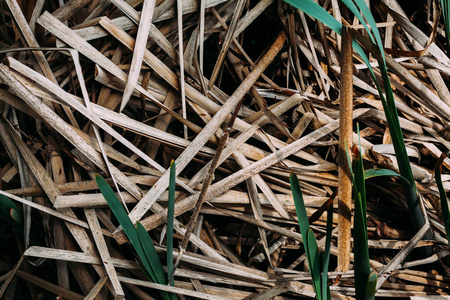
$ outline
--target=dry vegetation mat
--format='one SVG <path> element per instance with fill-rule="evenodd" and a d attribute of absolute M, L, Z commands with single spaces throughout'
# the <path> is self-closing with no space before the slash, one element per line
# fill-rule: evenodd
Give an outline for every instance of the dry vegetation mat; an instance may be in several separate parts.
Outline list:
<path fill-rule="evenodd" d="M 312 298 L 316 296 L 289 180 L 291 172 L 298 177 L 309 222 L 320 253 L 329 247 L 328 283 L 333 299 L 355 298 L 355 257 L 353 253 L 351 181 L 340 169 L 347 169 L 353 151 L 361 169 L 386 169 L 384 176 L 402 172 L 401 158 L 379 92 L 368 67 L 353 44 L 301 10 L 280 0 L 88 0 L 0 0 L 0 271 L 0 298 L 11 299 L 244 299 L 285 299 Z M 450 289 L 450 254 L 446 231 L 448 211 L 441 212 L 441 200 L 450 188 L 450 160 L 444 156 L 450 146 L 450 110 L 448 40 L 448 8 L 437 1 L 374 1 L 370 7 L 385 53 L 386 74 L 364 26 L 352 11 L 339 0 L 317 2 L 361 44 L 378 82 L 390 81 L 399 121 L 395 132 L 403 135 L 417 192 L 423 223 L 417 228 L 404 183 L 398 176 L 366 177 L 365 190 L 366 228 L 370 269 L 378 273 L 375 297 L 428 297 L 432 295 L 447 295 Z M 327 204 L 335 213 L 327 226 Z M 439 176 L 442 186 L 435 182 L 435 165 Z M 346 210 L 337 205 L 346 196 Z M 332 242 L 326 247 L 327 232 Z"/>

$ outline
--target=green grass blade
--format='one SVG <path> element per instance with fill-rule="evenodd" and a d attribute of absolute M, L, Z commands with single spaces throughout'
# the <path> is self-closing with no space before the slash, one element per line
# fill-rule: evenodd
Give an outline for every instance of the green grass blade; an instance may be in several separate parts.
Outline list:
<path fill-rule="evenodd" d="M 367 179 L 383 176 L 390 176 L 397 177 L 402 181 L 405 186 L 411 189 L 413 188 L 409 180 L 405 177 L 392 170 L 386 169 L 369 169 L 364 172 L 364 178 Z"/>
<path fill-rule="evenodd" d="M 441 173 L 442 165 L 443 160 L 447 157 L 448 153 L 447 155 L 443 153 L 437 162 L 435 168 L 435 177 L 440 196 L 441 206 L 442 217 L 447 237 L 449 241 L 449 247 L 450 245 L 450 238 L 449 240 L 450 232 L 450 214 L 447 195 L 443 185 Z"/>
<path fill-rule="evenodd" d="M 317 241 L 313 232 L 311 228 L 307 232 L 307 249 L 306 251 L 312 277 L 314 289 L 316 290 L 317 299 L 322 300 L 321 279 L 321 272 L 320 268 L 321 266 L 320 257 L 317 244 Z"/>
<path fill-rule="evenodd" d="M 365 230 L 367 228 L 366 221 L 366 194 L 365 183 L 364 168 L 362 156 L 360 155 L 361 151 L 360 146 L 360 141 L 359 122 L 357 125 L 357 130 L 359 141 L 359 147 L 358 147 L 356 152 L 355 167 L 355 180 L 354 184 L 357 188 L 357 193 L 354 194 L 356 195 L 360 194 L 360 199 L 361 211 L 363 215 L 364 226 Z"/>
<path fill-rule="evenodd" d="M 364 300 L 374 300 L 375 298 L 376 289 L 377 281 L 378 277 L 376 271 L 373 271 L 369 276 L 367 281 L 365 291 Z"/>
<path fill-rule="evenodd" d="M 384 52 L 383 43 L 380 36 L 376 22 L 369 8 L 364 0 L 357 0 L 353 1 L 357 4 L 357 10 L 356 8 L 351 0 L 343 0 L 344 4 L 352 11 L 361 23 L 365 28 L 371 39 L 374 44 L 377 44 L 380 50 L 383 61 L 384 59 Z M 368 24 L 372 30 L 369 29 L 365 20 L 369 23 Z M 362 16 L 359 11 L 359 9 L 362 13 Z M 375 42 L 374 40 L 375 37 Z"/>
<path fill-rule="evenodd" d="M 368 244 L 367 228 L 366 205 L 365 173 L 362 158 L 360 154 L 360 148 L 354 147 L 354 153 L 355 157 L 354 164 L 354 174 L 352 170 L 352 175 L 354 195 L 354 227 L 353 231 L 354 241 L 354 257 L 355 287 L 356 299 L 364 299 L 364 295 L 366 294 L 366 287 L 370 272 L 370 266 Z M 351 163 L 348 151 L 346 151 L 349 165 Z M 359 125 L 357 126 L 358 132 L 358 136 L 360 139 L 359 130 Z"/>
<path fill-rule="evenodd" d="M 140 257 L 143 252 L 139 253 L 142 248 L 140 244 L 138 236 L 135 228 L 124 208 L 119 201 L 111 188 L 104 178 L 97 174 L 95 176 L 95 180 L 100 190 L 108 204 L 111 210 L 119 222 L 128 238 Z"/>
<path fill-rule="evenodd" d="M 364 27 L 369 36 L 373 43 L 375 43 L 373 36 L 367 24 L 365 19 L 363 17 L 360 12 L 360 10 L 363 11 L 364 16 L 367 16 L 367 12 L 368 8 L 366 11 L 363 7 L 361 10 L 361 1 L 356 0 L 355 2 L 358 4 L 358 7 L 354 4 L 352 0 L 342 0 L 342 1 L 357 18 Z M 367 8 L 366 4 L 362 1 L 364 6 Z M 369 17 L 371 17 L 372 16 L 369 10 Z M 369 23 L 372 27 L 372 25 L 369 20 Z"/>
<path fill-rule="evenodd" d="M 342 26 L 333 16 L 331 16 L 328 12 L 315 2 L 311 0 L 283 0 L 287 3 L 301 10 L 305 13 L 321 22 L 341 36 Z M 353 48 L 361 57 L 365 63 L 370 69 L 374 77 L 375 76 L 371 68 L 369 60 L 365 53 L 363 49 L 357 42 L 353 40 L 352 43 Z"/>
<path fill-rule="evenodd" d="M 323 254 L 322 269 L 322 274 L 321 287 L 323 299 L 330 299 L 330 291 L 328 283 L 328 273 L 330 257 L 331 245 L 332 234 L 333 228 L 333 203 L 331 202 L 327 208 L 327 219 L 326 234 L 325 249 Z"/>
<path fill-rule="evenodd" d="M 127 213 L 122 205 L 107 182 L 100 175 L 96 174 L 95 180 L 100 190 L 108 204 L 111 210 L 119 222 L 128 238 L 142 262 L 149 275 L 154 282 L 157 282 L 157 279 L 155 275 L 143 249 L 138 235 L 135 227 L 129 218 Z"/>
<path fill-rule="evenodd" d="M 316 238 L 315 238 L 314 234 L 310 228 L 305 206 L 297 176 L 292 172 L 290 175 L 290 182 L 299 225 L 303 240 L 308 263 L 313 281 L 313 285 L 318 299 L 322 299 L 321 294 L 321 281 L 320 258 L 318 250 Z"/>
<path fill-rule="evenodd" d="M 169 280 L 172 273 L 173 267 L 173 237 L 174 215 L 175 189 L 175 170 L 176 172 L 175 166 L 175 162 L 172 160 L 170 167 L 169 193 L 168 198 L 168 202 L 167 225 L 167 258 L 168 280 Z M 170 285 L 173 285 L 173 282 L 169 282 Z"/>
<path fill-rule="evenodd" d="M 126 211 L 118 199 L 109 185 L 102 176 L 96 174 L 95 180 L 100 190 L 108 204 L 111 210 L 119 222 L 145 268 L 146 274 L 153 282 L 163 284 L 167 283 L 163 268 L 152 242 L 146 231 L 140 223 L 137 224 L 137 229 L 130 220 Z M 170 296 L 168 292 L 159 291 L 165 300 L 170 300 Z M 140 234 L 137 233 L 139 229 Z"/>
<path fill-rule="evenodd" d="M 146 267 L 148 273 L 151 274 L 150 276 L 155 283 L 163 284 L 167 284 L 165 273 L 158 255 L 152 241 L 147 232 L 141 223 L 137 221 L 136 227 L 139 240 L 142 246 L 142 248 L 145 254 L 145 259 L 148 263 L 148 267 Z M 165 300 L 171 300 L 171 297 L 169 293 L 164 291 L 159 291 L 159 292 Z"/>
<path fill-rule="evenodd" d="M 354 226 L 354 247 L 355 283 L 356 299 L 362 299 L 365 294 L 366 285 L 370 272 L 369 256 L 367 231 L 366 222 L 366 215 L 363 210 L 365 199 L 361 199 L 361 194 L 358 194 L 355 198 Z"/>
<path fill-rule="evenodd" d="M 361 299 L 365 296 L 366 285 L 370 272 L 368 244 L 367 229 L 366 206 L 366 198 L 365 185 L 364 170 L 362 158 L 358 149 L 356 154 L 356 158 L 354 162 L 355 173 L 353 185 L 354 189 L 354 227 L 353 232 L 354 236 L 355 282 L 356 299 Z"/>
<path fill-rule="evenodd" d="M 366 170 L 364 175 L 365 179 L 373 178 L 381 176 L 391 176 L 399 178 L 402 182 L 405 190 L 405 199 L 414 199 L 415 197 L 419 198 L 414 185 L 412 185 L 409 179 L 399 174 L 394 171 L 386 169 L 372 169 L 370 170 Z M 411 205 L 407 203 L 412 216 L 412 220 L 414 228 L 416 227 L 420 227 L 420 220 L 424 221 L 422 213 L 419 204 L 419 199 L 417 199 L 415 206 Z M 421 216 L 414 217 L 415 214 L 419 215 Z"/>
<path fill-rule="evenodd" d="M 155 274 L 156 280 L 155 282 L 162 284 L 167 284 L 166 276 L 163 269 L 161 262 L 151 239 L 144 227 L 140 222 L 137 222 L 136 225 L 138 237 L 143 249 L 147 259 L 149 262 L 153 273 Z"/>
<path fill-rule="evenodd" d="M 294 202 L 295 206 L 301 233 L 304 241 L 305 243 L 307 240 L 307 233 L 310 228 L 308 219 L 302 194 L 298 180 L 297 176 L 293 173 L 291 173 L 290 176 L 290 180 L 291 188 L 293 195 Z"/>
<path fill-rule="evenodd" d="M 299 9 L 307 14 L 312 17 L 320 21 L 334 31 L 340 35 L 341 33 L 342 25 L 332 16 L 318 4 L 311 0 L 285 0 L 285 2 Z"/>

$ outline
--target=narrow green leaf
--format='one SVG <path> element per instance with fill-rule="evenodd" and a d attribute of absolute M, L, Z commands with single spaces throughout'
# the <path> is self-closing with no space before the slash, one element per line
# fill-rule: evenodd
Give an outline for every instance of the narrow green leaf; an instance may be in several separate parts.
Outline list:
<path fill-rule="evenodd" d="M 354 163 L 353 190 L 354 188 L 354 227 L 353 231 L 354 241 L 354 253 L 355 291 L 357 299 L 363 299 L 366 291 L 366 285 L 370 272 L 367 230 L 366 203 L 365 173 L 362 158 L 360 154 L 360 147 L 354 149 L 355 158 Z M 360 139 L 359 128 L 359 124 L 358 127 L 358 136 Z"/>
<path fill-rule="evenodd" d="M 325 248 L 323 256 L 322 267 L 322 278 L 321 283 L 322 295 L 323 299 L 327 300 L 332 299 L 329 297 L 330 291 L 328 283 L 328 273 L 330 257 L 331 243 L 333 227 L 333 204 L 334 203 L 330 202 L 327 208 L 327 220 L 326 235 Z"/>
<path fill-rule="evenodd" d="M 152 241 L 144 227 L 140 222 L 137 222 L 136 227 L 138 236 L 144 252 L 149 266 L 146 267 L 149 274 L 151 274 L 152 280 L 156 283 L 166 285 L 167 283 L 166 277 L 160 260 Z M 171 300 L 170 293 L 163 291 L 159 291 L 165 300 Z"/>
<path fill-rule="evenodd" d="M 307 256 L 309 263 L 314 288 L 318 299 L 322 299 L 321 280 L 321 266 L 320 257 L 317 244 L 317 241 L 313 232 L 310 228 L 307 232 L 307 242 L 306 246 Z"/>
<path fill-rule="evenodd" d="M 416 191 L 415 186 L 411 184 L 411 181 L 407 178 L 399 174 L 394 171 L 386 169 L 371 169 L 365 171 L 365 176 L 364 174 L 365 179 L 375 178 L 381 176 L 391 176 L 399 178 L 402 182 L 405 190 L 405 197 L 408 202 L 408 207 L 410 211 L 414 228 L 419 227 L 423 218 L 422 212 L 419 205 L 419 197 Z"/>
<path fill-rule="evenodd" d="M 117 198 L 115 194 L 109 185 L 104 178 L 97 174 L 96 173 L 95 178 L 96 182 L 100 190 L 112 211 L 122 227 L 125 233 L 129 239 L 131 243 L 138 253 L 140 257 L 139 250 L 140 249 L 142 250 L 136 230 L 133 224 L 129 218 L 124 208 Z"/>
<path fill-rule="evenodd" d="M 361 8 L 361 4 L 360 3 L 358 3 L 362 1 L 355 0 L 355 1 L 358 5 L 358 7 L 354 4 L 352 0 L 342 0 L 342 1 L 353 14 L 357 17 L 360 22 L 364 27 L 370 38 L 373 43 L 375 43 L 373 36 L 367 24 L 365 19 L 363 17 L 360 12 Z M 363 4 L 367 9 L 367 7 L 364 2 Z M 366 13 L 363 14 L 366 16 Z M 369 14 L 371 16 L 370 11 Z"/>
<path fill-rule="evenodd" d="M 392 170 L 386 169 L 369 169 L 364 172 L 364 178 L 367 179 L 383 176 L 389 176 L 398 177 L 407 188 L 412 189 L 413 189 L 413 187 L 408 179 L 405 177 Z"/>
<path fill-rule="evenodd" d="M 285 0 L 285 2 L 299 9 L 307 14 L 323 23 L 331 29 L 340 35 L 341 33 L 342 25 L 332 16 L 318 4 L 311 0 Z"/>
<path fill-rule="evenodd" d="M 320 258 L 317 245 L 317 242 L 313 233 L 310 228 L 305 206 L 297 176 L 293 172 L 290 175 L 290 182 L 299 225 L 304 245 L 307 258 L 308 264 L 310 268 L 314 288 L 318 299 L 322 299 L 321 286 L 321 281 Z"/>
<path fill-rule="evenodd" d="M 295 173 L 290 173 L 290 182 L 297 216 L 303 240 L 305 243 L 307 240 L 307 233 L 310 228 L 303 198 L 298 179 Z"/>
<path fill-rule="evenodd" d="M 406 178 L 394 171 L 389 169 L 368 169 L 370 170 L 365 170 L 364 175 L 365 179 L 368 179 L 383 176 L 392 176 L 397 177 L 403 181 L 404 180 L 405 182 L 409 180 Z M 411 184 L 408 181 L 409 185 Z"/>
<path fill-rule="evenodd" d="M 352 12 L 358 19 L 365 28 L 370 38 L 374 44 L 377 44 L 381 52 L 382 57 L 384 61 L 383 44 L 381 40 L 381 37 L 378 30 L 377 25 L 370 10 L 366 4 L 365 0 L 357 0 L 353 1 L 357 4 L 357 7 L 354 5 L 352 0 L 343 0 L 344 3 Z M 368 28 L 366 21 L 368 22 L 372 30 Z M 362 16 L 361 14 L 359 11 L 362 11 Z"/>
<path fill-rule="evenodd" d="M 354 168 L 355 166 L 355 180 L 354 184 L 356 187 L 357 191 L 355 195 L 359 194 L 361 199 L 360 206 L 361 204 L 361 211 L 363 215 L 364 224 L 364 228 L 366 228 L 366 192 L 365 183 L 364 168 L 362 156 L 361 157 L 360 140 L 359 142 L 359 147 L 358 145 L 355 162 Z M 359 124 L 358 122 L 357 126 L 358 138 L 360 139 Z"/>
<path fill-rule="evenodd" d="M 173 267 L 173 237 L 174 215 L 175 189 L 175 179 L 176 175 L 175 162 L 172 160 L 170 167 L 169 193 L 168 198 L 168 202 L 167 225 L 167 258 L 168 280 L 169 280 L 172 273 Z M 169 282 L 170 285 L 173 285 L 173 279 L 172 282 Z"/>
<path fill-rule="evenodd" d="M 153 244 L 148 234 L 141 224 L 138 221 L 137 228 L 134 226 L 124 208 L 109 185 L 102 176 L 95 174 L 95 180 L 100 190 L 108 204 L 111 210 L 119 222 L 145 268 L 146 274 L 153 282 L 163 284 L 167 283 L 163 268 L 160 261 Z M 170 296 L 168 292 L 159 291 L 165 300 L 171 300 Z M 137 233 L 139 229 L 140 234 Z"/>
<path fill-rule="evenodd" d="M 129 218 L 127 213 L 109 185 L 102 176 L 95 174 L 95 180 L 100 190 L 108 204 L 111 210 L 119 222 L 128 238 L 142 262 L 149 275 L 154 282 L 158 282 L 156 277 L 148 260 L 140 241 L 137 231 L 135 227 Z"/>
<path fill-rule="evenodd" d="M 447 195 L 445 189 L 443 185 L 441 173 L 442 165 L 443 160 L 447 157 L 447 155 L 443 153 L 437 162 L 435 168 L 435 177 L 440 196 L 441 206 L 442 217 L 447 237 L 449 241 L 449 247 L 450 245 L 450 238 L 449 240 L 450 232 L 450 214 Z"/>
<path fill-rule="evenodd" d="M 326 25 L 327 26 L 341 36 L 342 26 L 333 16 L 331 16 L 328 12 L 315 2 L 311 0 L 283 0 L 287 3 L 297 8 Z M 369 68 L 374 77 L 375 76 L 372 69 L 368 58 L 360 44 L 353 40 L 352 43 L 353 48 L 361 57 L 365 63 Z"/>
<path fill-rule="evenodd" d="M 147 259 L 150 263 L 151 268 L 156 277 L 156 282 L 162 284 L 167 284 L 166 276 L 165 275 L 161 262 L 151 239 L 144 227 L 140 222 L 137 222 L 136 225 L 138 237 L 144 251 Z"/>
<path fill-rule="evenodd" d="M 366 200 L 361 199 L 361 194 L 357 194 L 355 197 L 354 227 L 354 248 L 355 282 L 356 298 L 361 300 L 365 293 L 366 283 L 370 273 L 369 255 L 368 248 L 366 221 L 366 216 L 363 212 L 363 207 L 362 202 Z"/>
<path fill-rule="evenodd" d="M 367 282 L 365 291 L 364 300 L 374 300 L 375 298 L 376 289 L 377 281 L 378 277 L 376 271 L 373 271 L 369 276 Z"/>

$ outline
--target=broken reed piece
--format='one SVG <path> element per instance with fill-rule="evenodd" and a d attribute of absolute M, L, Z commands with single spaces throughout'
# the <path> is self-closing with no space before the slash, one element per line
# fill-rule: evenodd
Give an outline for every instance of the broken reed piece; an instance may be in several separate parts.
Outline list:
<path fill-rule="evenodd" d="M 182 17 L 183 1 L 181 0 L 177 0 L 177 20 L 178 42 L 179 46 L 178 57 L 180 75 L 180 79 L 179 81 L 180 85 L 179 87 L 181 95 L 182 114 L 183 118 L 187 118 L 186 107 L 186 103 L 185 80 L 184 54 L 183 31 L 183 15 Z M 184 124 L 183 129 L 184 138 L 188 141 L 188 128 Z"/>
<path fill-rule="evenodd" d="M 141 69 L 143 59 L 146 48 L 147 41 L 153 14 L 155 6 L 155 0 L 145 0 L 139 24 L 138 31 L 134 48 L 133 56 L 129 73 L 122 100 L 120 107 L 120 111 L 122 111 L 130 99 L 132 94 L 134 91 L 138 81 L 138 79 Z"/>
<path fill-rule="evenodd" d="M 351 247 L 351 213 L 352 191 L 352 185 L 350 165 L 351 161 L 351 156 L 349 161 L 347 157 L 347 153 L 351 153 L 353 129 L 353 82 L 352 37 L 349 30 L 349 26 L 344 25 L 342 29 L 341 75 L 339 117 L 339 146 L 338 169 L 338 183 L 339 181 L 338 195 L 338 270 L 342 272 L 347 272 L 349 268 Z"/>

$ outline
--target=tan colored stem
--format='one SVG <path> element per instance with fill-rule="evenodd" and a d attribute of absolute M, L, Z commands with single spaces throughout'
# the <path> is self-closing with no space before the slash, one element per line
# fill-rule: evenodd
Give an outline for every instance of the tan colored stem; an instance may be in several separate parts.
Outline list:
<path fill-rule="evenodd" d="M 352 144 L 353 124 L 352 113 L 353 115 L 353 77 L 352 50 L 352 38 L 347 26 L 343 26 L 342 36 L 341 75 L 340 97 L 339 138 L 338 179 L 339 185 L 338 196 L 338 254 L 338 270 L 344 272 L 348 271 L 350 261 L 351 241 L 351 211 L 352 191 L 351 172 L 346 152 L 350 153 Z"/>

